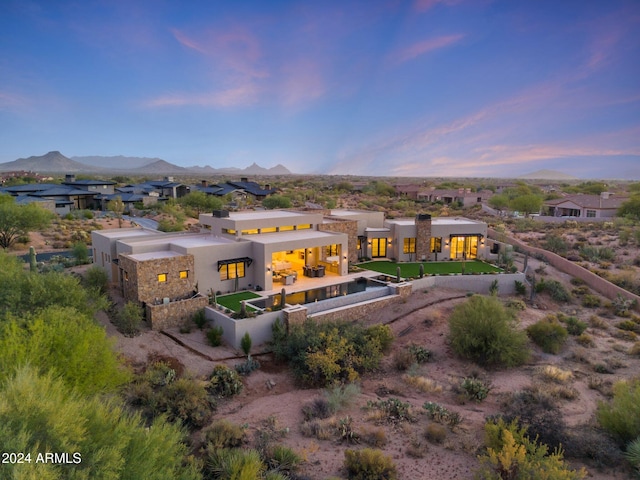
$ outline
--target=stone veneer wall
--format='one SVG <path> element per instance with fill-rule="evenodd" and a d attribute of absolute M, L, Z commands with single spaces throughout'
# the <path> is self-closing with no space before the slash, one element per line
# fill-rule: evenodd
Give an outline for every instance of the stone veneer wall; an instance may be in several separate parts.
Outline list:
<path fill-rule="evenodd" d="M 179 327 L 190 321 L 198 310 L 205 308 L 209 303 L 208 297 L 204 296 L 197 296 L 193 298 L 171 302 L 167 304 L 154 305 L 146 304 L 146 316 L 152 330 L 163 330 L 169 328 Z"/>
<path fill-rule="evenodd" d="M 323 223 L 318 225 L 318 230 L 329 232 L 344 233 L 348 235 L 348 263 L 357 263 L 358 259 L 357 244 L 357 229 L 358 225 L 357 221 L 339 218 L 331 217 L 332 223 Z"/>
<path fill-rule="evenodd" d="M 157 299 L 183 297 L 193 292 L 195 288 L 194 256 L 190 255 L 184 255 L 160 258 L 142 261 L 137 261 L 124 254 L 119 254 L 119 267 L 128 274 L 128 281 L 123 280 L 123 295 L 126 301 L 132 300 L 138 302 L 153 303 Z M 163 283 L 158 282 L 157 274 L 167 273 L 167 281 Z M 188 277 L 184 279 L 179 278 L 179 273 L 184 270 L 188 271 Z"/>
<path fill-rule="evenodd" d="M 431 226 L 431 216 L 418 214 L 415 219 L 416 231 L 416 259 L 419 261 L 430 260 Z"/>

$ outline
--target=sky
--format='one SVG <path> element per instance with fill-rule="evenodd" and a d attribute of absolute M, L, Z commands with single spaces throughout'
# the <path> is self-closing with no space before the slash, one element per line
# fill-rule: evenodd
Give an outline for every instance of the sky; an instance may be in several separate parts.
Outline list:
<path fill-rule="evenodd" d="M 0 163 L 57 150 L 69 157 L 88 155 L 158 157 L 180 166 L 246 167 L 254 162 L 266 168 L 282 163 L 294 173 L 418 177 L 512 177 L 547 168 L 586 179 L 606 178 L 640 179 L 640 0 L 463 0 L 273 1 L 0 0 Z"/>

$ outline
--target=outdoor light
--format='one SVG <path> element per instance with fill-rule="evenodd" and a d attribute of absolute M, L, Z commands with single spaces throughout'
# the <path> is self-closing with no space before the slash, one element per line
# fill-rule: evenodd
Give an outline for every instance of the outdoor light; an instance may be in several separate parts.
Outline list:
<path fill-rule="evenodd" d="M 270 272 L 271 271 L 271 267 L 269 266 L 266 267 L 267 272 Z"/>

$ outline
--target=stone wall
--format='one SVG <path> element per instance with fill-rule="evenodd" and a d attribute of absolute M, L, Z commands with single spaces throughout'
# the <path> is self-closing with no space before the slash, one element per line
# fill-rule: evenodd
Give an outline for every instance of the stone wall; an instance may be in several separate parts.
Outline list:
<path fill-rule="evenodd" d="M 333 217 L 331 217 L 331 223 L 323 223 L 318 225 L 318 230 L 322 231 L 340 233 L 345 233 L 348 237 L 348 263 L 357 263 L 358 259 L 357 244 L 357 229 L 358 225 L 357 221 Z"/>
<path fill-rule="evenodd" d="M 205 296 L 197 296 L 193 298 L 158 305 L 146 304 L 146 316 L 152 330 L 163 330 L 169 328 L 179 327 L 191 320 L 197 311 L 208 306 L 208 298 Z"/>
<path fill-rule="evenodd" d="M 416 259 L 419 261 L 430 260 L 431 227 L 431 216 L 427 214 L 418 214 L 415 221 L 416 229 Z"/>
<path fill-rule="evenodd" d="M 136 260 L 125 254 L 119 254 L 119 266 L 123 272 L 123 295 L 126 300 L 148 303 L 157 303 L 165 298 L 175 299 L 187 296 L 195 290 L 195 280 L 194 259 L 192 255 L 180 255 L 140 261 Z M 158 282 L 158 274 L 167 273 L 166 282 Z M 180 278 L 180 271 L 187 271 L 187 278 Z"/>
<path fill-rule="evenodd" d="M 522 251 L 528 252 L 532 255 L 542 255 L 547 262 L 559 270 L 571 276 L 582 280 L 591 288 L 602 295 L 612 300 L 616 299 L 618 295 L 631 300 L 636 300 L 635 309 L 640 311 L 640 296 L 634 294 L 617 286 L 601 277 L 578 265 L 554 253 L 543 249 L 530 246 L 512 237 L 508 237 L 489 228 L 488 234 L 492 237 L 518 247 Z"/>
<path fill-rule="evenodd" d="M 319 322 L 348 321 L 356 321 L 362 319 L 378 310 L 401 300 L 399 295 L 387 296 L 383 298 L 350 305 L 310 315 L 309 317 Z"/>

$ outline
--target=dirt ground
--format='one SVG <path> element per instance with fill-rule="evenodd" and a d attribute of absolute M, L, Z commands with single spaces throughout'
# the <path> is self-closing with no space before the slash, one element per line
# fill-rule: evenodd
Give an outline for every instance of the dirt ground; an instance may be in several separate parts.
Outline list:
<path fill-rule="evenodd" d="M 559 401 L 567 426 L 592 425 L 597 402 L 607 399 L 603 390 L 588 388 L 595 377 L 605 384 L 637 375 L 640 370 L 640 359 L 626 354 L 634 342 L 616 337 L 614 325 L 622 319 L 612 317 L 605 309 L 585 309 L 577 302 L 559 305 L 542 294 L 518 316 L 523 328 L 550 313 L 563 312 L 588 322 L 593 315 L 602 317 L 604 327 L 586 329 L 596 343 L 590 348 L 582 348 L 572 336 L 558 355 L 545 354 L 536 348 L 530 361 L 522 367 L 508 370 L 485 370 L 454 356 L 447 342 L 448 318 L 453 308 L 466 299 L 466 292 L 448 289 L 417 291 L 405 301 L 385 307 L 365 320 L 366 324 L 383 323 L 390 325 L 396 337 L 392 353 L 385 358 L 379 372 L 365 376 L 360 383 L 361 392 L 352 406 L 338 414 L 338 418 L 351 417 L 355 431 L 382 427 L 388 442 L 382 449 L 394 459 L 400 479 L 429 479 L 452 480 L 473 478 L 473 472 L 479 465 L 477 457 L 483 446 L 483 425 L 486 417 L 500 412 L 503 399 L 510 393 L 540 383 L 538 372 L 543 365 L 555 365 L 572 372 L 573 378 L 568 385 L 578 393 L 574 399 Z M 302 405 L 323 394 L 321 390 L 299 388 L 287 367 L 274 361 L 264 346 L 255 346 L 252 353 L 261 363 L 261 369 L 244 378 L 245 388 L 239 396 L 220 403 L 214 418 L 225 418 L 234 423 L 248 425 L 248 439 L 269 418 L 275 418 L 278 427 L 289 431 L 281 441 L 295 450 L 305 459 L 300 472 L 314 480 L 343 476 L 344 449 L 366 446 L 343 444 L 334 439 L 320 440 L 304 436 L 299 429 L 303 421 Z M 195 328 L 189 333 L 180 333 L 177 329 L 163 333 L 144 329 L 141 335 L 131 338 L 124 337 L 114 327 L 105 313 L 101 312 L 97 318 L 116 341 L 117 348 L 132 366 L 143 366 L 153 353 L 173 357 L 183 364 L 189 375 L 206 378 L 217 363 L 223 362 L 231 366 L 242 361 L 241 353 L 229 347 L 209 347 L 203 332 Z M 393 353 L 410 344 L 422 345 L 433 353 L 433 360 L 419 366 L 416 373 L 431 380 L 442 390 L 424 394 L 404 381 L 401 373 L 393 365 Z M 439 445 L 427 442 L 424 433 L 429 421 L 422 406 L 425 401 L 433 401 L 459 413 L 464 420 Z M 365 407 L 367 401 L 396 397 L 412 405 L 416 422 L 396 425 L 375 425 Z M 491 383 L 493 389 L 483 403 L 462 402 L 455 389 L 463 377 L 477 375 Z M 631 478 L 624 465 L 616 469 L 599 469 L 592 465 L 586 465 L 590 478 L 598 480 Z M 561 281 L 571 290 L 568 277 L 547 265 L 544 275 Z M 612 374 L 597 374 L 592 367 L 597 364 L 616 365 Z M 31 242 L 39 252 L 47 249 L 44 238 L 33 233 Z M 573 360 L 576 351 L 586 352 L 587 360 Z M 105 221 L 104 228 L 117 228 L 117 221 Z M 573 467 L 581 467 L 581 463 L 569 460 Z M 537 268 L 536 259 L 529 259 L 531 266 Z"/>

